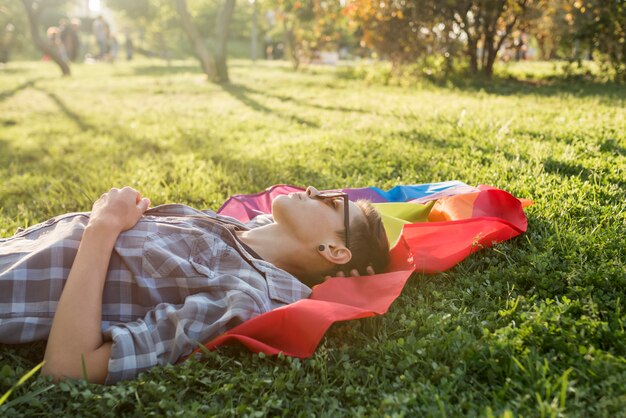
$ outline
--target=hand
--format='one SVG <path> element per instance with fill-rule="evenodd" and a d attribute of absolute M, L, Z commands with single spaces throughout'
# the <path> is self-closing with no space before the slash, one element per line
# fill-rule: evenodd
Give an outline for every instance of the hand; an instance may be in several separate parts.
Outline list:
<path fill-rule="evenodd" d="M 350 276 L 354 277 L 358 277 L 361 276 L 360 272 L 356 269 L 352 269 L 350 272 Z M 367 266 L 366 271 L 367 275 L 374 275 L 376 274 L 372 266 Z M 345 273 L 343 271 L 339 270 L 336 274 L 335 278 L 336 277 L 345 277 Z M 325 276 L 324 280 L 327 280 L 333 276 Z"/>
<path fill-rule="evenodd" d="M 89 224 L 93 226 L 103 227 L 107 230 L 119 233 L 132 228 L 138 221 L 150 205 L 150 200 L 147 198 L 142 198 L 139 192 L 127 186 L 121 189 L 112 188 L 109 192 L 105 193 L 94 203 L 90 217 Z"/>

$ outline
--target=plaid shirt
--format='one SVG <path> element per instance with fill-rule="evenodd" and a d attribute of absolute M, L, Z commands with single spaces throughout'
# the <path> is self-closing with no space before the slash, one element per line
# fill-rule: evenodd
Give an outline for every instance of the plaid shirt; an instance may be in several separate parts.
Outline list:
<path fill-rule="evenodd" d="M 197 348 L 197 342 L 205 342 L 252 317 L 309 296 L 311 290 L 288 273 L 250 255 L 233 235 L 230 225 L 246 229 L 244 225 L 233 219 L 207 211 L 199 211 L 184 205 L 163 205 L 148 210 L 135 227 L 120 234 L 114 246 L 104 287 L 102 306 L 102 329 L 105 341 L 112 341 L 112 351 L 108 366 L 107 384 L 136 377 L 138 373 L 153 366 L 174 363 Z M 48 338 L 55 311 L 89 217 L 89 213 L 71 213 L 51 219 L 0 241 L 0 343 L 24 343 Z"/>

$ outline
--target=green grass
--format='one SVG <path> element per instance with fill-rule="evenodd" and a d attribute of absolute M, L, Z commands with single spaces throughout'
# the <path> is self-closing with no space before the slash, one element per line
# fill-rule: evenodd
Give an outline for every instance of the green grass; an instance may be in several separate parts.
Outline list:
<path fill-rule="evenodd" d="M 232 85 L 222 87 L 205 83 L 194 62 L 177 62 L 169 69 L 157 61 L 139 61 L 132 64 L 73 66 L 74 77 L 62 80 L 50 63 L 15 63 L 0 71 L 0 236 L 66 211 L 89 210 L 93 201 L 111 186 L 133 185 L 156 204 L 175 201 L 215 209 L 232 193 L 256 192 L 275 183 L 312 184 L 322 188 L 396 185 L 458 179 L 470 184 L 490 184 L 537 202 L 527 210 L 529 229 L 525 235 L 476 254 L 446 273 L 413 277 L 385 316 L 334 325 L 311 359 L 257 356 L 234 347 L 180 365 L 154 369 L 135 380 L 107 388 L 73 381 L 54 385 L 39 376 L 16 389 L 0 413 L 9 416 L 177 415 L 394 416 L 626 416 L 626 247 L 626 88 L 614 85 L 552 81 L 537 84 L 513 81 L 451 83 L 447 88 L 422 83 L 421 88 L 380 86 L 339 76 L 332 69 L 312 68 L 294 74 L 285 63 L 232 62 Z M 0 393 L 4 393 L 41 360 L 44 344 L 0 348 Z"/>

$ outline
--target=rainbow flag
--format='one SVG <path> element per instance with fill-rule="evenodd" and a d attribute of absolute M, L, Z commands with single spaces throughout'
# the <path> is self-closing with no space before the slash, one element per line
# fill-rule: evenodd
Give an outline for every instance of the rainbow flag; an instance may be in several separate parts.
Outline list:
<path fill-rule="evenodd" d="M 362 318 L 384 314 L 399 295 L 410 276 L 415 272 L 431 274 L 447 270 L 478 250 L 512 238 L 526 231 L 528 222 L 522 208 L 533 204 L 530 200 L 516 198 L 506 191 L 483 185 L 473 187 L 458 181 L 399 186 L 387 191 L 373 187 L 340 189 L 348 194 L 351 200 L 367 199 L 374 203 L 381 214 L 391 243 L 391 259 L 388 271 L 371 276 L 332 278 L 314 287 L 311 297 L 255 317 L 204 344 L 206 348 L 213 349 L 225 344 L 240 343 L 252 351 L 273 354 L 283 353 L 287 355 L 304 358 L 312 355 L 327 329 L 335 322 Z M 271 201 L 278 195 L 305 190 L 300 187 L 289 185 L 276 185 L 256 194 L 231 196 L 217 212 L 246 222 L 258 215 L 271 213 Z"/>

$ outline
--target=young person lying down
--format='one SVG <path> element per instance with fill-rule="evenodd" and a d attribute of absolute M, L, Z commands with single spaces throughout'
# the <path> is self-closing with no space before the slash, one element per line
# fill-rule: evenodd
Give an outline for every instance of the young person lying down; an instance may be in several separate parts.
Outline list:
<path fill-rule="evenodd" d="M 84 377 L 83 362 L 89 382 L 109 383 L 133 378 L 140 372 L 153 366 L 176 362 L 197 348 L 197 342 L 204 342 L 257 315 L 309 296 L 311 286 L 322 281 L 325 276 L 348 274 L 352 271 L 383 271 L 388 261 L 389 244 L 379 214 L 366 201 L 350 202 L 342 192 L 321 192 L 310 186 L 306 191 L 276 197 L 272 203 L 273 220 L 252 228 L 232 218 L 178 204 L 164 205 L 148 209 L 150 202 L 133 188 L 110 189 L 96 201 L 90 213 L 72 213 L 59 216 L 0 240 L 0 344 L 16 344 L 48 339 L 42 373 L 58 379 Z"/>

